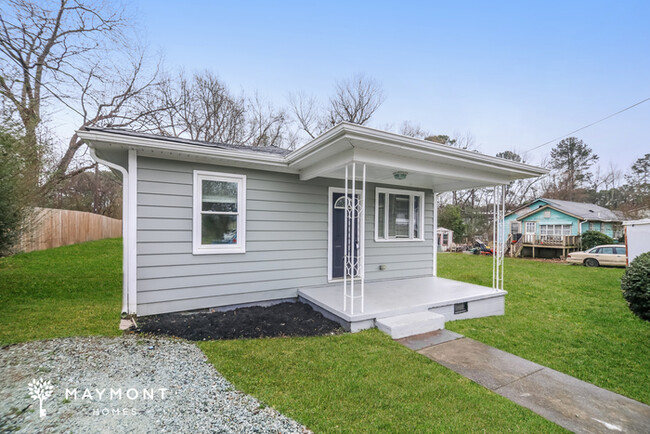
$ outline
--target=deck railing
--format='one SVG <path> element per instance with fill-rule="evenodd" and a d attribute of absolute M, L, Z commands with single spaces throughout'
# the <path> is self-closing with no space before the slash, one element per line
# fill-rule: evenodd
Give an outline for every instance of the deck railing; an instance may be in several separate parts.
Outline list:
<path fill-rule="evenodd" d="M 518 238 L 516 242 L 511 245 L 510 252 L 510 256 L 513 257 L 518 256 L 523 246 L 524 237 L 523 236 Z"/>
<path fill-rule="evenodd" d="M 543 245 L 550 246 L 571 247 L 575 247 L 579 246 L 579 236 L 573 235 L 544 235 L 526 234 L 523 236 L 524 244 L 528 245 L 545 246 Z"/>

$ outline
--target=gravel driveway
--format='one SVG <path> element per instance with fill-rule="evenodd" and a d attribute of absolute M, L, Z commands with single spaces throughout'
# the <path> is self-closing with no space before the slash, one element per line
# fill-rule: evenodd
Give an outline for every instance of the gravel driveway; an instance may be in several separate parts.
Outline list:
<path fill-rule="evenodd" d="M 127 336 L 118 338 L 71 338 L 25 343 L 0 349 L 0 432 L 18 429 L 30 432 L 252 432 L 260 433 L 273 432 L 301 433 L 307 430 L 298 423 L 263 405 L 253 398 L 238 391 L 215 370 L 201 351 L 191 343 L 167 338 L 144 339 L 136 336 Z M 27 386 L 33 379 L 47 381 L 53 386 L 52 395 L 43 400 L 44 417 L 40 417 L 39 400 L 31 397 Z"/>

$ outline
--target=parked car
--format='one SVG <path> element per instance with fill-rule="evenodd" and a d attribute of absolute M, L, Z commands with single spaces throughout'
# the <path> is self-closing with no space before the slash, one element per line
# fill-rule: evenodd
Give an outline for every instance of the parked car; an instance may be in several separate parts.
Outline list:
<path fill-rule="evenodd" d="M 567 255 L 567 263 L 582 264 L 589 267 L 597 267 L 601 265 L 610 266 L 617 266 L 626 267 L 626 248 L 622 245 L 600 245 L 592 248 L 584 252 L 573 252 Z"/>

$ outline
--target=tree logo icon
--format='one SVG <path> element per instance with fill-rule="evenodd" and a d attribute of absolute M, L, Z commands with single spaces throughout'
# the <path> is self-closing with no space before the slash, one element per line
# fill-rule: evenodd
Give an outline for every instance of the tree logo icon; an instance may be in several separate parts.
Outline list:
<path fill-rule="evenodd" d="M 39 412 L 41 418 L 45 417 L 47 413 L 43 406 L 43 401 L 47 399 L 52 395 L 53 391 L 53 387 L 49 380 L 45 381 L 41 378 L 38 380 L 34 379 L 28 384 L 28 388 L 31 398 L 35 400 L 39 400 L 40 406 L 40 414 Z"/>

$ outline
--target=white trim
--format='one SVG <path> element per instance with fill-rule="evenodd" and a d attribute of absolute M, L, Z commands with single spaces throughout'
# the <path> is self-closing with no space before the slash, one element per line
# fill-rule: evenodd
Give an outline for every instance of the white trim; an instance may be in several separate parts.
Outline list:
<path fill-rule="evenodd" d="M 301 162 L 310 155 L 320 150 L 328 147 L 338 139 L 344 137 L 351 139 L 373 140 L 384 146 L 396 149 L 422 150 L 429 154 L 433 154 L 471 162 L 482 166 L 498 168 L 529 175 L 538 176 L 548 173 L 547 169 L 496 157 L 456 148 L 421 139 L 401 135 L 346 122 L 341 122 L 307 144 L 289 154 L 285 157 L 291 166 Z"/>
<path fill-rule="evenodd" d="M 137 314 L 137 189 L 137 160 L 138 156 L 137 151 L 133 149 L 129 149 L 128 154 L 128 183 L 129 187 L 128 194 L 128 219 L 129 221 L 127 238 L 129 263 L 128 278 L 129 282 L 128 289 L 129 295 L 128 300 L 129 314 Z"/>
<path fill-rule="evenodd" d="M 121 146 L 138 149 L 142 155 L 163 151 L 185 158 L 199 158 L 204 161 L 209 158 L 233 162 L 239 164 L 292 173 L 310 172 L 308 167 L 320 162 L 332 161 L 336 157 L 339 164 L 345 164 L 345 158 L 335 156 L 341 151 L 327 149 L 342 142 L 345 138 L 349 144 L 355 140 L 373 145 L 373 149 L 387 154 L 385 159 L 373 153 L 365 153 L 367 157 L 374 156 L 391 167 L 395 167 L 394 156 L 409 152 L 413 153 L 413 157 L 408 161 L 412 164 L 422 156 L 461 163 L 464 168 L 458 169 L 471 179 L 477 179 L 475 171 L 485 169 L 499 173 L 483 173 L 488 177 L 478 183 L 482 185 L 491 179 L 494 184 L 506 183 L 514 179 L 539 176 L 548 173 L 547 169 L 468 151 L 409 137 L 344 122 L 333 127 L 304 146 L 284 156 L 252 152 L 247 150 L 202 146 L 200 142 L 189 142 L 157 136 L 131 136 L 114 132 L 95 129 L 77 131 L 78 136 L 86 143 L 105 146 Z M 376 164 L 371 161 L 362 161 L 362 149 L 354 148 L 352 161 L 369 164 Z M 444 163 L 431 172 L 437 173 L 445 169 Z M 426 174 L 432 170 L 425 164 L 421 168 Z M 314 160 L 311 164 L 308 159 Z"/>
<path fill-rule="evenodd" d="M 332 233 L 332 222 L 333 224 L 332 216 L 333 204 L 332 199 L 333 193 L 345 193 L 345 189 L 340 187 L 328 187 L 328 220 L 327 257 L 327 277 L 328 283 L 341 282 L 345 279 L 341 278 L 332 278 Z M 358 192 L 355 196 L 359 196 Z M 357 280 L 360 278 L 356 278 Z"/>
<path fill-rule="evenodd" d="M 433 195 L 433 235 L 434 233 L 433 240 L 433 272 L 432 274 L 435 278 L 437 275 L 437 264 L 438 242 L 438 193 L 434 192 Z"/>
<path fill-rule="evenodd" d="M 193 175 L 193 206 L 192 215 L 193 225 L 192 235 L 193 255 L 214 254 L 234 254 L 245 253 L 246 229 L 246 175 L 206 171 L 198 170 L 194 170 Z M 207 180 L 227 182 L 233 182 L 238 184 L 237 205 L 237 240 L 236 244 L 225 244 L 205 245 L 201 244 L 201 222 L 202 194 L 201 192 L 202 186 L 201 180 Z"/>
<path fill-rule="evenodd" d="M 404 190 L 380 187 L 376 187 L 375 194 L 374 219 L 375 217 L 374 238 L 374 242 L 421 242 L 425 241 L 424 219 L 425 201 L 425 192 L 416 190 Z M 410 213 L 410 217 L 414 214 L 413 210 L 414 202 L 412 198 L 416 196 L 420 198 L 420 210 L 418 218 L 418 224 L 420 235 L 418 238 L 413 237 L 413 227 L 411 218 L 409 218 L 409 238 L 388 238 L 388 221 L 389 207 L 388 194 L 394 194 L 407 195 L 411 198 L 409 201 Z M 381 193 L 387 194 L 385 200 L 384 236 L 387 238 L 379 238 L 378 229 L 378 198 Z"/>
<path fill-rule="evenodd" d="M 122 313 L 129 313 L 129 290 L 129 250 L 130 246 L 128 241 L 129 231 L 129 177 L 128 172 L 125 168 L 121 166 L 98 157 L 94 148 L 89 148 L 92 159 L 101 164 L 118 171 L 122 174 L 122 200 L 123 204 L 122 215 L 123 261 L 122 259 L 123 276 Z"/>

